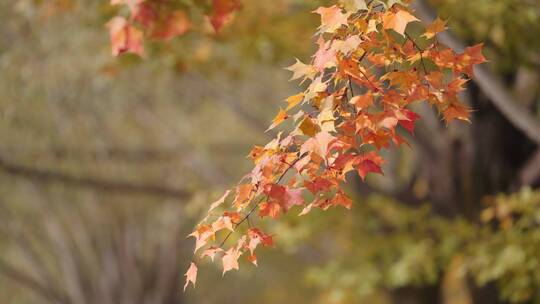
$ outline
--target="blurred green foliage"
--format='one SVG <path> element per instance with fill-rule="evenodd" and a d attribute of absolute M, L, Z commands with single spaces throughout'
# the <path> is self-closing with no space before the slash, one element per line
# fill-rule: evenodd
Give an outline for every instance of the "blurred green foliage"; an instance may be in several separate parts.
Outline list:
<path fill-rule="evenodd" d="M 539 265 L 540 233 L 537 228 L 540 223 L 540 193 L 527 188 L 511 196 L 501 195 L 486 199 L 488 205 L 482 214 L 483 221 L 472 222 L 459 218 L 450 220 L 433 214 L 428 205 L 418 208 L 407 207 L 385 197 L 373 196 L 357 202 L 362 206 L 349 215 L 336 214 L 330 219 L 315 220 L 312 232 L 322 238 L 328 234 L 331 241 L 324 246 L 332 248 L 327 263 L 310 271 L 308 277 L 310 282 L 326 290 L 331 299 L 335 297 L 335 303 L 343 303 L 344 298 L 364 300 L 378 291 L 410 287 L 418 287 L 442 284 L 444 277 L 456 270 L 459 275 L 453 280 L 465 280 L 469 275 L 480 287 L 492 282 L 499 288 L 501 298 L 513 303 L 536 302 L 540 300 L 538 292 L 540 281 L 537 271 Z M 467 287 L 461 287 L 467 292 Z"/>

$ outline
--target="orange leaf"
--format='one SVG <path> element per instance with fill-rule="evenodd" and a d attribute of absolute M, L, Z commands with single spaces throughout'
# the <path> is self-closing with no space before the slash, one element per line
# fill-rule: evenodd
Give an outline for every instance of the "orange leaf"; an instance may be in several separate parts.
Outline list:
<path fill-rule="evenodd" d="M 275 219 L 279 218 L 280 214 L 281 207 L 278 203 L 270 201 L 268 202 L 262 202 L 259 206 L 259 215 L 260 217 L 269 216 Z"/>
<path fill-rule="evenodd" d="M 334 205 L 338 205 L 342 206 L 347 209 L 351 209 L 352 205 L 352 200 L 344 193 L 340 191 L 338 191 L 332 199 L 333 206 Z"/>
<path fill-rule="evenodd" d="M 178 10 L 167 16 L 166 20 L 162 22 L 157 24 L 153 30 L 151 36 L 154 38 L 164 40 L 169 40 L 177 36 L 183 35 L 189 31 L 191 27 L 191 23 L 186 13 L 182 10 Z"/>
<path fill-rule="evenodd" d="M 143 36 L 141 31 L 137 29 L 127 22 L 125 18 L 117 16 L 110 20 L 107 25 L 109 29 L 110 35 L 110 39 L 112 51 L 112 56 L 117 56 L 124 53 L 132 53 L 137 55 L 142 56 L 144 52 L 143 41 Z"/>
<path fill-rule="evenodd" d="M 256 266 L 258 266 L 257 258 L 255 254 L 253 253 L 248 256 L 248 261 L 249 261 Z"/>
<path fill-rule="evenodd" d="M 443 112 L 444 120 L 448 123 L 452 122 L 455 119 L 463 120 L 469 122 L 470 122 L 469 117 L 470 109 L 463 105 L 455 103 L 456 104 L 452 104 L 446 108 Z"/>
<path fill-rule="evenodd" d="M 358 111 L 359 110 L 363 110 L 373 105 L 373 101 L 374 101 L 373 95 L 371 91 L 370 91 L 365 94 L 359 96 L 355 96 L 348 102 L 355 105 Z"/>
<path fill-rule="evenodd" d="M 447 21 L 438 18 L 426 27 L 426 31 L 422 36 L 427 37 L 425 38 L 430 39 L 432 38 L 441 32 L 443 32 L 446 28 Z"/>
<path fill-rule="evenodd" d="M 470 58 L 472 64 L 479 64 L 483 63 L 487 61 L 482 52 L 483 47 L 483 43 L 481 43 L 471 47 L 467 47 L 465 50 L 465 54 Z"/>
<path fill-rule="evenodd" d="M 249 200 L 253 187 L 253 185 L 249 184 L 240 184 L 242 185 L 238 185 L 236 190 L 237 192 L 236 196 L 234 200 L 233 204 L 237 209 L 241 209 L 244 207 L 244 203 Z"/>

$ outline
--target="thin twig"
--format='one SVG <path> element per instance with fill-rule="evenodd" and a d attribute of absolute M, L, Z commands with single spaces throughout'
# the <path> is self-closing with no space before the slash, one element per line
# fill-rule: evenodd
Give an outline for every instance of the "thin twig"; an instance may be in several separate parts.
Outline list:
<path fill-rule="evenodd" d="M 238 223 L 235 223 L 234 228 L 235 229 L 248 219 L 260 204 L 263 201 L 268 199 L 268 195 L 264 196 L 266 197 L 261 197 L 257 203 L 250 210 Z M 304 154 L 295 159 L 281 175 L 275 183 L 275 184 L 279 184 L 286 174 L 299 160 L 303 158 Z M 235 231 L 230 231 L 218 247 L 220 247 L 221 248 L 230 237 L 233 233 Z"/>

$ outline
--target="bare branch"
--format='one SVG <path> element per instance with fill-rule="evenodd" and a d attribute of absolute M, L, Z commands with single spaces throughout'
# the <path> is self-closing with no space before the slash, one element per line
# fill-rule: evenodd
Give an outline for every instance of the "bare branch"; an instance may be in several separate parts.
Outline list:
<path fill-rule="evenodd" d="M 76 176 L 50 170 L 36 168 L 32 168 L 17 164 L 10 163 L 4 159 L 0 158 L 0 170 L 7 174 L 23 178 L 40 183 L 61 183 L 76 187 L 89 188 L 105 192 L 119 192 L 135 194 L 141 194 L 168 197 L 185 200 L 190 198 L 193 194 L 191 191 L 166 187 L 157 185 L 139 184 L 121 181 L 105 180 L 92 177 Z"/>

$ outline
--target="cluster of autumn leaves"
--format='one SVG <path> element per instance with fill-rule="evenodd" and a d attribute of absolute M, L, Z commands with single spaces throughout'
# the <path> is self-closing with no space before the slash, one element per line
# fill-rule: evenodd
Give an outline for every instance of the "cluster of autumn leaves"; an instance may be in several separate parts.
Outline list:
<path fill-rule="evenodd" d="M 256 249 L 260 246 L 272 246 L 272 236 L 254 227 L 250 219 L 255 212 L 261 218 L 277 219 L 295 207 L 299 208 L 299 215 L 305 215 L 315 208 L 326 209 L 336 206 L 351 208 L 352 202 L 342 187 L 349 172 L 354 171 L 364 180 L 369 173 L 382 173 L 381 165 L 385 162 L 380 154 L 381 149 L 407 144 L 406 137 L 413 134 L 418 115 L 409 108 L 412 103 L 424 101 L 437 109 L 448 123 L 455 119 L 468 120 L 469 109 L 459 100 L 458 93 L 464 89 L 463 85 L 472 77 L 473 66 L 486 61 L 481 52 L 482 44 L 468 48 L 460 55 L 437 41 L 436 35 L 445 29 L 445 22 L 439 19 L 424 28 L 403 2 L 391 5 L 378 1 L 343 1 L 338 5 L 318 8 L 315 12 L 322 18 L 317 34 L 318 49 L 309 64 L 298 61 L 288 68 L 293 74 L 292 80 L 300 79 L 307 86 L 306 90 L 287 99 L 287 106 L 279 111 L 268 130 L 274 129 L 285 121 L 291 121 L 294 127 L 290 132 L 279 132 L 273 140 L 264 146 L 257 146 L 248 154 L 255 164 L 253 170 L 243 178 L 237 186 L 211 205 L 207 216 L 190 236 L 196 239 L 195 253 L 202 251 L 197 257 L 201 260 L 208 257 L 213 261 L 217 256 L 223 263 L 223 273 L 239 267 L 238 260 L 244 254 L 251 263 L 257 265 Z M 187 271 L 185 289 L 190 282 L 196 283 L 197 264 L 194 260 Z M 412 23 L 421 29 L 421 33 L 412 34 L 407 31 Z M 228 211 L 220 211 L 230 196 L 232 200 Z"/>
<path fill-rule="evenodd" d="M 354 171 L 364 180 L 369 173 L 382 173 L 381 167 L 384 161 L 380 154 L 381 149 L 407 144 L 407 136 L 413 135 L 416 121 L 420 117 L 408 107 L 413 103 L 424 101 L 437 109 L 448 123 L 455 119 L 468 120 L 469 109 L 459 100 L 458 95 L 472 76 L 473 66 L 485 61 L 481 51 L 482 45 L 467 48 L 464 53 L 458 54 L 437 41 L 436 35 L 445 29 L 446 23 L 439 19 L 424 27 L 406 6 L 411 1 L 343 0 L 337 5 L 319 8 L 314 12 L 320 15 L 321 23 L 317 33 L 318 49 L 309 64 L 298 61 L 288 68 L 293 74 L 292 80 L 301 80 L 307 89 L 287 99 L 287 106 L 279 111 L 268 130 L 274 129 L 287 120 L 295 127 L 289 132 L 279 132 L 273 140 L 264 146 L 255 146 L 249 155 L 255 167 L 232 189 L 211 205 L 207 215 L 190 236 L 196 239 L 195 253 L 200 252 L 186 273 L 185 289 L 191 281 L 195 286 L 198 260 L 219 258 L 223 266 L 223 274 L 232 269 L 239 269 L 238 259 L 245 254 L 248 261 L 257 266 L 256 248 L 273 246 L 273 237 L 252 225 L 251 216 L 256 213 L 260 218 L 277 219 L 295 207 L 300 209 L 299 215 L 305 215 L 315 208 L 326 209 L 336 206 L 351 208 L 352 202 L 343 188 L 348 173 Z M 145 37 L 162 40 L 167 40 L 185 33 L 193 26 L 185 10 L 169 7 L 170 2 L 155 0 L 110 0 L 113 5 L 128 6 L 129 18 L 115 16 L 109 23 L 113 56 L 127 52 L 143 55 L 143 41 Z M 217 32 L 226 23 L 234 11 L 240 7 L 238 0 L 212 0 L 211 13 L 205 17 Z M 412 24 L 417 30 L 408 32 Z M 230 207 L 222 208 L 228 200 Z"/>
<path fill-rule="evenodd" d="M 144 56 L 144 44 L 145 38 L 163 41 L 169 40 L 175 37 L 183 35 L 192 29 L 193 23 L 187 10 L 181 7 L 177 7 L 174 1 L 152 0 L 111 0 L 111 5 L 126 7 L 128 11 L 128 16 L 116 16 L 111 19 L 108 24 L 110 35 L 112 53 L 115 57 L 123 53 L 132 53 L 140 56 Z M 205 22 L 210 23 L 216 33 L 229 21 L 232 13 L 240 8 L 240 4 L 239 0 L 211 0 L 211 8 L 209 14 L 205 15 Z"/>

